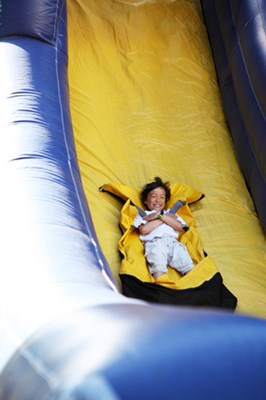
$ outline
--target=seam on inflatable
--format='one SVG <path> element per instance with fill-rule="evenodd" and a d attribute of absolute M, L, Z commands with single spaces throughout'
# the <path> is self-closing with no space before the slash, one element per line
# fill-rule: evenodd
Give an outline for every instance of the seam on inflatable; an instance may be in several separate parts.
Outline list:
<path fill-rule="evenodd" d="M 233 54 L 238 48 L 241 55 L 244 70 L 245 70 L 250 89 L 254 97 L 254 101 L 256 102 L 257 106 L 261 113 L 263 119 L 266 123 L 265 115 L 261 107 L 257 97 L 252 83 L 247 65 L 244 54 L 242 49 L 241 40 L 235 21 L 234 12 L 233 14 L 232 3 L 229 4 L 231 10 L 232 22 L 234 23 L 234 27 L 237 38 L 237 46 L 235 46 L 231 53 L 231 63 L 228 59 L 228 64 L 230 68 L 230 72 L 232 79 L 233 86 L 238 108 L 240 115 L 242 115 L 238 99 L 236 95 L 237 91 L 235 89 L 234 76 L 232 73 L 232 61 L 234 57 Z M 247 139 L 251 150 L 254 157 L 254 161 L 262 177 L 264 177 L 264 174 L 262 170 L 260 160 L 257 159 L 255 150 L 249 134 L 249 131 L 246 126 L 245 122 L 243 118 L 241 118 L 244 126 Z"/>
<path fill-rule="evenodd" d="M 53 42 L 54 40 L 56 44 L 56 27 L 58 26 L 58 22 L 57 22 L 59 18 L 58 12 L 59 8 L 59 0 L 56 1 L 55 10 L 54 22 L 53 33 Z M 57 49 L 57 46 L 56 47 Z M 60 104 L 61 106 L 61 103 Z"/>
<path fill-rule="evenodd" d="M 66 7 L 66 1 L 62 2 L 61 13 L 59 13 L 59 4 L 60 0 L 58 0 L 56 1 L 55 12 L 54 24 L 53 35 L 52 42 L 54 42 L 56 46 L 57 38 L 57 28 L 59 23 L 60 15 L 61 14 L 64 7 L 65 5 Z"/>
<path fill-rule="evenodd" d="M 257 4 L 259 12 L 258 15 L 259 13 L 259 17 L 261 21 L 261 22 L 264 32 L 265 36 L 266 34 L 266 27 L 264 23 L 264 21 L 262 17 L 262 14 L 261 3 L 257 0 Z"/>
<path fill-rule="evenodd" d="M 88 235 L 94 248 L 96 257 L 98 262 L 101 269 L 102 274 L 104 278 L 108 284 L 114 291 L 119 292 L 115 284 L 108 275 L 104 267 L 104 263 L 98 249 L 98 246 L 89 228 L 88 222 L 85 216 L 84 210 L 76 183 L 74 176 L 72 167 L 70 159 L 70 154 L 66 136 L 65 124 L 63 114 L 63 110 L 61 96 L 60 85 L 60 81 L 58 67 L 58 43 L 59 39 L 57 38 L 55 49 L 56 78 L 57 86 L 58 97 L 60 112 L 60 117 L 63 134 L 66 152 L 67 154 L 67 161 L 69 170 L 75 191 L 79 206 L 82 216 L 85 227 Z"/>
<path fill-rule="evenodd" d="M 23 358 L 27 361 L 34 371 L 39 373 L 39 374 L 49 387 L 50 388 L 56 387 L 58 383 L 58 379 L 56 374 L 44 363 L 37 357 L 35 355 L 32 351 L 24 348 L 23 343 L 20 338 L 13 329 L 9 328 L 9 324 L 7 321 L 6 314 L 3 309 L 1 313 L 2 322 L 5 329 L 9 337 L 16 345 L 19 352 Z M 11 357 L 9 360 L 13 359 Z"/>
<path fill-rule="evenodd" d="M 241 53 L 243 65 L 249 79 L 249 75 L 244 60 L 240 39 L 236 26 L 234 15 L 232 7 L 232 5 L 229 1 L 229 5 L 231 13 L 231 17 L 237 39 L 237 42 L 230 52 L 229 53 L 225 47 L 225 55 L 227 59 L 227 64 L 231 79 L 231 83 L 234 93 L 235 100 L 237 109 L 238 109 L 239 115 L 241 115 L 241 122 L 243 126 L 244 130 L 245 133 L 244 133 L 250 145 L 250 148 L 254 157 L 254 161 L 263 177 L 263 175 L 261 169 L 257 162 L 255 153 L 252 145 L 251 144 L 249 135 L 246 126 L 242 117 L 242 114 L 240 109 L 236 90 L 235 91 L 235 86 L 234 77 L 232 73 L 232 61 L 234 57 L 234 53 L 239 49 L 240 53 Z M 224 38 L 223 31 L 222 31 L 220 22 L 218 17 L 219 25 L 219 29 L 222 37 L 224 41 Z M 215 10 L 217 17 L 218 15 L 216 5 L 215 6 Z M 231 136 L 233 140 L 235 139 L 233 134 L 231 132 Z M 250 83 L 250 78 L 249 81 Z M 236 151 L 237 153 L 237 148 Z"/>

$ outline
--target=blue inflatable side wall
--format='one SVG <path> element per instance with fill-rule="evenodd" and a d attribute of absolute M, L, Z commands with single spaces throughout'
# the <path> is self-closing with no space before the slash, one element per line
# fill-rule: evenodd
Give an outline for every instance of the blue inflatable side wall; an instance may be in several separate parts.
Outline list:
<path fill-rule="evenodd" d="M 1 193 L 1 263 L 0 292 L 1 306 L 0 343 L 0 400 L 61 399 L 174 399 L 248 399 L 259 400 L 265 397 L 266 323 L 261 319 L 224 312 L 165 306 L 157 306 L 124 297 L 118 292 L 97 240 L 82 187 L 76 156 L 69 110 L 67 71 L 66 16 L 65 1 L 47 0 L 23 1 L 1 0 L 0 21 L 0 103 L 1 145 L 0 149 Z"/>
<path fill-rule="evenodd" d="M 249 0 L 228 0 L 222 1 L 202 0 L 202 7 L 212 49 L 226 118 L 232 135 L 238 160 L 248 187 L 253 198 L 264 232 L 266 232 L 266 132 L 266 100 L 264 90 L 266 75 L 266 3 L 262 0 L 255 1 Z"/>

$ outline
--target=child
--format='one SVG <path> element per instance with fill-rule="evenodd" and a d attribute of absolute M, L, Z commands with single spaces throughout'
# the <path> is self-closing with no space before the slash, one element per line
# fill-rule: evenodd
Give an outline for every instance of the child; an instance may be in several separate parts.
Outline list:
<path fill-rule="evenodd" d="M 154 181 L 145 185 L 141 193 L 141 199 L 147 209 L 146 216 L 137 215 L 134 221 L 134 226 L 138 229 L 140 238 L 144 245 L 145 251 L 145 256 L 149 265 L 149 271 L 155 280 L 167 272 L 167 264 L 184 275 L 193 269 L 193 262 L 185 246 L 177 240 L 180 231 L 187 226 L 184 220 L 176 214 L 169 213 L 170 210 L 164 210 L 165 206 L 171 195 L 170 187 L 168 182 L 163 182 L 160 177 L 155 177 Z"/>

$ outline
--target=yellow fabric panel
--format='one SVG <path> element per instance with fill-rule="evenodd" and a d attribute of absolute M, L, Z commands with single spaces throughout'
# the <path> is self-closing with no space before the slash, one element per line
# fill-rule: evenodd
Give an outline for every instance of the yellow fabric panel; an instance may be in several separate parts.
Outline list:
<path fill-rule="evenodd" d="M 214 261 L 223 277 L 225 286 L 238 297 L 237 311 L 266 317 L 266 253 L 265 239 L 244 181 L 239 169 L 222 110 L 220 96 L 207 35 L 202 19 L 199 0 L 179 0 L 173 1 L 73 0 L 68 2 L 69 48 L 69 74 L 71 109 L 76 145 L 83 184 L 100 244 L 117 280 L 121 260 L 117 247 L 121 234 L 118 223 L 123 202 L 97 189 L 107 182 L 117 182 L 130 187 L 139 188 L 156 176 L 171 182 L 185 182 L 192 187 L 198 188 L 206 197 L 199 202 L 191 205 L 196 228 L 199 232 L 203 247 Z"/>
<path fill-rule="evenodd" d="M 166 203 L 166 208 L 171 208 L 176 202 L 178 200 L 186 201 L 188 204 L 193 203 L 201 199 L 204 195 L 204 194 L 191 187 L 186 184 L 180 184 L 170 184 L 171 193 L 171 197 L 167 204 Z M 113 194 L 121 199 L 126 200 L 130 199 L 133 204 L 142 208 L 145 206 L 141 203 L 140 194 L 140 190 L 135 188 L 129 187 L 123 184 L 110 182 L 112 183 L 107 183 L 101 186 L 100 189 L 102 191 L 106 191 Z"/>
<path fill-rule="evenodd" d="M 137 230 L 133 226 L 134 220 L 138 212 L 135 205 L 142 207 L 138 190 L 119 184 L 112 183 L 104 185 L 101 189 L 107 191 L 120 197 L 126 201 L 121 211 L 120 225 L 124 233 L 118 243 L 118 247 L 123 257 L 119 273 L 132 275 L 145 282 L 155 282 L 150 274 L 147 267 L 143 246 L 138 236 Z M 218 270 L 213 260 L 209 257 L 205 257 L 201 244 L 199 234 L 195 228 L 193 216 L 187 203 L 179 209 L 178 213 L 186 222 L 189 226 L 189 230 L 181 235 L 180 240 L 186 246 L 195 266 L 191 272 L 185 276 L 181 276 L 178 272 L 169 266 L 168 273 L 157 280 L 157 284 L 174 289 L 184 289 L 198 287 L 207 280 L 211 279 Z M 178 200 L 182 200 L 188 203 L 198 201 L 202 196 L 202 194 L 185 184 L 176 184 L 171 186 L 171 198 L 165 208 L 169 208 Z"/>
<path fill-rule="evenodd" d="M 125 257 L 121 262 L 120 273 L 123 274 L 133 275 L 144 282 L 148 282 L 153 283 L 154 281 L 149 272 L 146 263 L 143 251 L 143 246 L 139 239 L 137 232 L 133 227 L 132 229 L 127 230 L 119 242 L 119 249 Z M 208 256 L 203 258 L 202 254 L 197 256 L 198 261 L 193 269 L 189 274 L 182 276 L 175 270 L 168 266 L 168 273 L 157 279 L 156 283 L 169 288 L 178 290 L 197 287 L 199 286 L 207 280 L 211 279 L 218 270 L 213 260 Z M 193 261 L 195 261 L 195 249 L 192 248 L 192 252 Z M 187 233 L 183 235 L 183 237 L 187 235 Z"/>

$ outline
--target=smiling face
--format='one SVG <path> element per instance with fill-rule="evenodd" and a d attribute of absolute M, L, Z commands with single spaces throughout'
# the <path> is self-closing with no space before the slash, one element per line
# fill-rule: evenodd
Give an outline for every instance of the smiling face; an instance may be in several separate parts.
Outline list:
<path fill-rule="evenodd" d="M 155 189 L 154 189 L 148 193 L 147 198 L 145 202 L 146 207 L 147 205 L 148 210 L 160 211 L 164 209 L 165 208 L 166 198 L 166 194 L 164 189 L 160 187 L 159 187 Z"/>

